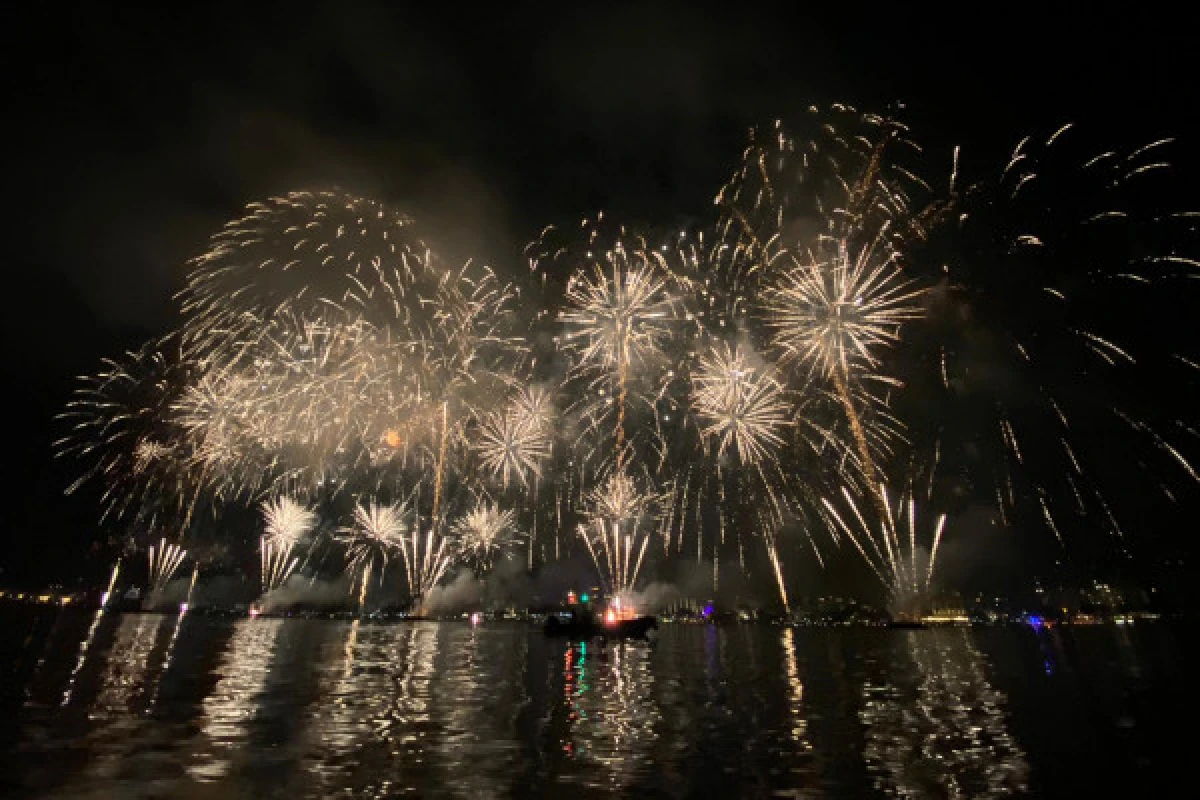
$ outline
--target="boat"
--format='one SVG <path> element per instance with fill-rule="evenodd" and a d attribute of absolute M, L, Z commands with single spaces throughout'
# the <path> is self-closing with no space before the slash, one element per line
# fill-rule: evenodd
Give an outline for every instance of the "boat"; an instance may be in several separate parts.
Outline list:
<path fill-rule="evenodd" d="M 544 631 L 547 636 L 561 636 L 580 639 L 590 639 L 595 637 L 612 638 L 645 638 L 650 630 L 657 630 L 657 618 L 650 615 L 617 615 L 611 611 L 599 619 L 587 609 L 573 608 L 549 613 L 545 621 Z"/>

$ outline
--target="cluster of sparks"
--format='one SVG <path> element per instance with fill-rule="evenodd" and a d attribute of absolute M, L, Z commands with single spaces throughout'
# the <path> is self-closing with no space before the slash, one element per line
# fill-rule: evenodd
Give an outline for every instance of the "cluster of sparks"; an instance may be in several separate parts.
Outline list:
<path fill-rule="evenodd" d="M 1134 216 L 1131 206 L 1093 213 L 1070 207 L 1048 216 L 1040 168 L 1070 127 L 1057 131 L 1040 150 L 1023 141 L 997 180 L 966 184 L 955 149 L 946 180 L 925 179 L 907 129 L 897 121 L 837 106 L 819 113 L 811 140 L 792 137 L 780 126 L 756 132 L 736 172 L 716 196 L 717 218 L 710 227 L 649 237 L 594 218 L 572 232 L 548 226 L 526 249 L 531 280 L 504 285 L 487 267 L 446 265 L 416 233 L 415 221 L 371 200 L 335 192 L 299 192 L 253 205 L 216 235 L 180 292 L 181 329 L 87 377 L 64 415 L 72 427 L 58 449 L 86 464 L 78 483 L 99 481 L 105 514 L 184 537 L 195 525 L 196 508 L 263 502 L 262 585 L 276 589 L 298 568 L 297 543 L 316 529 L 318 511 L 353 497 L 353 519 L 336 533 L 364 603 L 370 583 L 398 561 L 410 595 L 419 601 L 459 561 L 482 573 L 527 539 L 530 564 L 566 557 L 580 543 L 611 593 L 635 588 L 656 538 L 665 560 L 687 552 L 718 562 L 750 570 L 746 541 L 758 538 L 786 607 L 783 554 L 792 540 L 821 551 L 845 539 L 899 607 L 913 605 L 932 591 L 935 560 L 953 497 L 992 498 L 1003 525 L 1025 508 L 1062 539 L 1057 505 L 1065 499 L 1084 517 L 1094 510 L 1123 538 L 1102 479 L 1072 435 L 1073 415 L 1109 422 L 1195 482 L 1184 447 L 1136 409 L 1103 400 L 1102 383 L 1082 397 L 1064 390 L 1062 376 L 1081 375 L 1078 351 L 1112 370 L 1139 366 L 1135 348 L 1081 316 L 1105 302 L 1095 283 L 1139 286 L 1193 277 L 1199 263 L 1170 242 L 1161 254 L 1115 249 L 1108 228 Z M 1160 141 L 1123 157 L 1109 152 L 1087 162 L 1065 182 L 1121 188 L 1163 170 Z M 1123 259 L 1101 282 L 1078 274 L 1080 231 L 1100 233 L 1088 254 Z M 153 575 L 173 574 L 184 551 L 162 539 L 151 557 Z M 928 544 L 918 544 L 916 493 L 940 512 Z M 1163 212 L 1145 222 L 1164 237 L 1195 216 Z M 958 419 L 996 429 L 995 451 Z M 919 486 L 894 503 L 885 485 Z M 1175 418 L 1174 428 L 1196 436 L 1189 419 Z M 1189 353 L 1170 362 L 1197 371 Z M 1166 479 L 1153 478 L 1166 497 L 1175 499 Z"/>

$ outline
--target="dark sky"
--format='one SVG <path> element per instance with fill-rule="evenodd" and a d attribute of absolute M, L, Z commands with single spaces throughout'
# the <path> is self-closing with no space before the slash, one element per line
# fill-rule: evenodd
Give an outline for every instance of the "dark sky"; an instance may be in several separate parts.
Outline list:
<path fill-rule="evenodd" d="M 518 247 L 547 222 L 566 222 L 602 207 L 623 220 L 665 222 L 703 215 L 739 153 L 749 125 L 801 115 L 808 105 L 839 101 L 877 109 L 901 103 L 920 140 L 933 150 L 963 144 L 965 159 L 992 164 L 1027 131 L 1046 131 L 1069 119 L 1096 127 L 1117 146 L 1169 135 L 1200 142 L 1193 114 L 1192 24 L 1140 3 L 1124 15 L 1083 5 L 1052 13 L 1006 7 L 984 13 L 965 4 L 952 13 L 924 16 L 923 4 L 895 4 L 881 16 L 840 4 L 783 4 L 784 11 L 733 3 L 709 14 L 691 7 L 560 3 L 544 7 L 437 3 L 415 10 L 398 3 L 207 4 L 188 12 L 165 3 L 124 8 L 36 4 L 6 15 L 3 76 L 9 206 L 5 254 L 5 376 L 9 435 L 0 584 L 61 575 L 60 554 L 74 567 L 95 535 L 91 499 L 61 497 L 69 469 L 49 458 L 53 416 L 67 399 L 72 376 L 174 324 L 171 296 L 180 286 L 186 259 L 202 251 L 206 237 L 247 202 L 296 188 L 338 185 L 399 205 L 427 221 L 450 254 L 474 254 L 500 266 L 515 263 Z"/>

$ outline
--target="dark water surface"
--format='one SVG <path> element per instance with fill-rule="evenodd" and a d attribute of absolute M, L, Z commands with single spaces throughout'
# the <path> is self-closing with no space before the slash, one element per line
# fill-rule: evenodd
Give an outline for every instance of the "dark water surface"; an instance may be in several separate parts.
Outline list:
<path fill-rule="evenodd" d="M 920 631 L 664 625 L 656 642 L 582 644 L 546 639 L 537 628 L 515 623 L 373 623 L 44 611 L 0 609 L 0 791 L 7 795 L 76 798 L 163 797 L 195 798 L 377 796 L 553 797 L 557 796 L 834 797 L 877 795 L 963 797 L 1029 793 L 1052 796 L 1172 793 L 1176 779 L 1193 774 L 1183 698 L 1192 696 L 1179 630 L 1164 625 L 1062 629 L 948 629 Z"/>

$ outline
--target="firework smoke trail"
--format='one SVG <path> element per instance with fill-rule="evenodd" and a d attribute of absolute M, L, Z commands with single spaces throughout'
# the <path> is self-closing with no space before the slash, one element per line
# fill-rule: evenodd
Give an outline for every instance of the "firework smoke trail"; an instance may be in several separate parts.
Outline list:
<path fill-rule="evenodd" d="M 877 527 L 868 523 L 855 502 L 853 495 L 844 487 L 842 493 L 845 507 L 850 513 L 839 513 L 837 506 L 824 497 L 823 504 L 829 516 L 889 593 L 891 605 L 898 612 L 911 615 L 920 612 L 922 603 L 928 596 L 932 583 L 937 556 L 946 520 L 946 514 L 938 515 L 929 538 L 928 554 L 924 555 L 918 543 L 918 523 L 915 499 L 911 491 L 901 496 L 894 508 L 885 486 L 880 485 L 878 493 L 886 512 Z"/>
<path fill-rule="evenodd" d="M 317 522 L 316 514 L 290 497 L 281 496 L 272 501 L 264 501 L 261 510 L 265 525 L 265 532 L 261 540 L 262 575 L 261 584 L 263 593 L 279 588 L 285 583 L 297 566 L 299 560 L 292 557 L 292 552 L 299 541 L 314 528 Z"/>
<path fill-rule="evenodd" d="M 479 501 L 473 509 L 454 522 L 450 531 L 456 553 L 475 568 L 477 576 L 489 570 L 498 556 L 508 547 L 516 545 L 521 538 L 513 532 L 515 516 L 512 510 L 502 511 L 490 503 Z"/>
<path fill-rule="evenodd" d="M 442 420 L 441 433 L 439 441 L 432 514 L 431 536 L 439 526 L 441 507 L 441 501 L 445 462 L 448 430 L 448 403 L 442 403 Z"/>
<path fill-rule="evenodd" d="M 176 543 L 167 543 L 165 538 L 161 538 L 157 550 L 153 544 L 148 549 L 149 569 L 149 582 L 153 593 L 160 593 L 171 580 L 188 552 Z"/>

